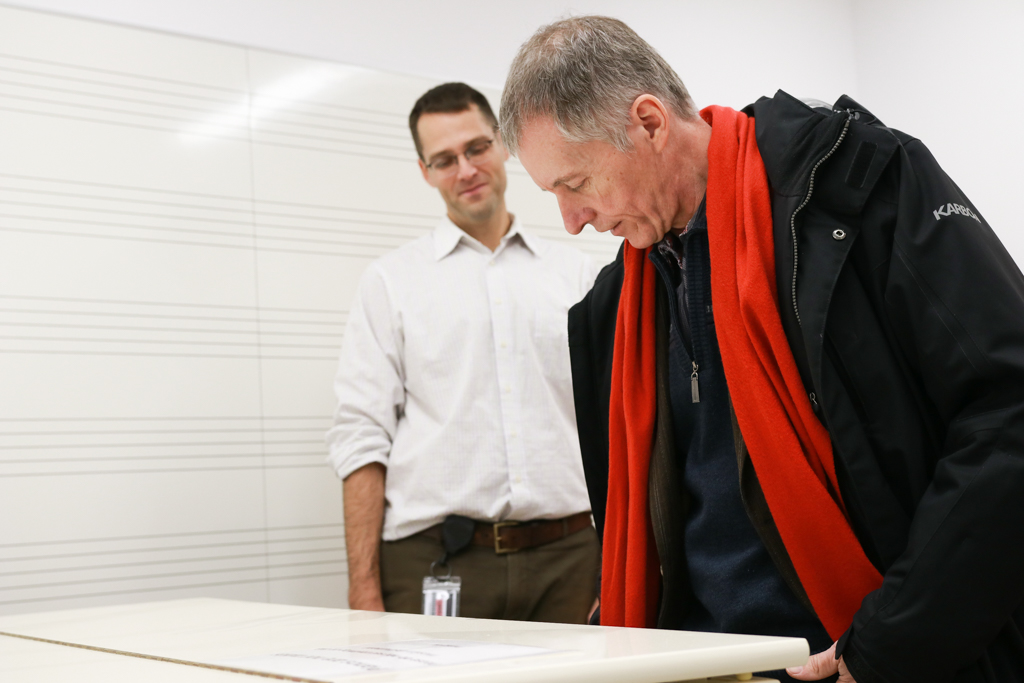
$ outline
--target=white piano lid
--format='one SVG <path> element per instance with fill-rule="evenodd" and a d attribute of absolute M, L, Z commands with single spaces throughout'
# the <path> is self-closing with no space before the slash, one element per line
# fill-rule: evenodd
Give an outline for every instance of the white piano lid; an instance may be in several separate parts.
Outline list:
<path fill-rule="evenodd" d="M 193 599 L 0 617 L 0 632 L 193 662 L 214 662 L 321 648 L 428 639 L 450 639 L 547 648 L 555 653 L 453 666 L 367 674 L 325 680 L 365 682 L 409 682 L 486 680 L 491 683 L 528 681 L 542 683 L 569 681 L 655 683 L 778 669 L 805 663 L 809 650 L 803 639 L 455 618 L 380 613 L 210 599 Z M 153 662 L 181 681 L 262 680 L 244 675 L 162 662 Z M 16 663 L 20 671 L 32 666 L 32 648 L 56 648 L 38 643 L 12 645 L 13 638 L 0 638 L 0 674 Z M 127 661 L 134 658 L 61 647 L 60 661 L 79 661 L 85 670 L 108 657 Z M 138 680 L 136 672 L 107 676 L 105 681 Z M 23 680 L 44 681 L 45 662 L 41 661 L 33 676 Z M 132 669 L 132 665 L 119 662 L 113 668 Z"/>

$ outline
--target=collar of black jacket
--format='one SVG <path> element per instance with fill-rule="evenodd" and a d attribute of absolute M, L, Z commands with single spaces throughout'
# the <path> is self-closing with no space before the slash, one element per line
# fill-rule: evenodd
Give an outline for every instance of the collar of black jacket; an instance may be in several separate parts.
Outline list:
<path fill-rule="evenodd" d="M 814 201 L 844 214 L 859 214 L 899 143 L 895 135 L 874 116 L 850 97 L 843 95 L 833 106 L 831 112 L 812 107 L 780 90 L 771 98 L 763 97 L 743 111 L 755 117 L 757 143 L 773 193 L 784 196 L 803 197 L 809 192 L 811 173 L 821 161 L 814 178 Z M 821 162 L 835 146 L 845 128 L 847 137 L 825 161 Z M 829 173 L 822 173 L 820 168 L 827 163 Z"/>

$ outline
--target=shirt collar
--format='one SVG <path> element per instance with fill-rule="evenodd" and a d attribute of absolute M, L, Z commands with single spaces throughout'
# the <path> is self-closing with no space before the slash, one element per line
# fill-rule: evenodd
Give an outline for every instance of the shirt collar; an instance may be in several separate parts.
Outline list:
<path fill-rule="evenodd" d="M 465 233 L 451 222 L 449 218 L 445 216 L 436 227 L 433 233 L 433 242 L 435 259 L 439 261 L 449 254 L 454 250 Z"/>
<path fill-rule="evenodd" d="M 518 222 L 515 218 L 508 234 L 509 239 L 514 235 L 518 235 L 522 242 L 534 256 L 539 256 L 542 252 L 542 244 L 532 235 L 520 231 Z"/>
<path fill-rule="evenodd" d="M 445 216 L 439 223 L 433 232 L 434 258 L 439 261 L 451 254 L 462 240 L 466 240 L 468 244 L 480 244 Z M 528 250 L 535 255 L 539 255 L 541 246 L 534 237 L 521 232 L 518 219 L 513 216 L 513 221 L 508 232 L 503 239 L 506 244 L 517 237 Z"/>

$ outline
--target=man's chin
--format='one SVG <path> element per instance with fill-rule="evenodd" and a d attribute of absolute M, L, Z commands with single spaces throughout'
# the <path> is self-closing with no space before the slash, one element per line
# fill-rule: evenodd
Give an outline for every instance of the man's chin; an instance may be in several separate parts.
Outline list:
<path fill-rule="evenodd" d="M 625 237 L 626 241 L 629 242 L 632 247 L 638 250 L 643 250 L 653 245 L 654 243 L 649 236 L 643 235 L 633 236 Z"/>
<path fill-rule="evenodd" d="M 495 201 L 493 197 L 481 198 L 475 202 L 460 202 L 454 207 L 457 212 L 476 222 L 484 221 L 493 216 L 498 209 L 499 203 Z"/>
<path fill-rule="evenodd" d="M 627 230 L 619 230 L 619 235 L 629 242 L 632 247 L 636 249 L 645 249 L 657 243 L 667 234 L 668 230 L 660 231 L 657 227 L 642 223 L 640 224 L 631 224 Z M 622 228 L 621 224 L 616 227 Z"/>
<path fill-rule="evenodd" d="M 471 204 L 462 204 L 456 207 L 456 213 L 472 223 L 479 223 L 486 222 L 494 216 L 497 206 L 492 202 L 475 202 Z"/>

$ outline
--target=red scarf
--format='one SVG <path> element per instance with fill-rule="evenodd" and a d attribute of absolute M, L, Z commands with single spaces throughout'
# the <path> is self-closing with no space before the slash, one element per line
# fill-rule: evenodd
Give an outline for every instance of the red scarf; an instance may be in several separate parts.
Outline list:
<path fill-rule="evenodd" d="M 847 629 L 864 596 L 881 585 L 882 578 L 865 555 L 852 530 L 840 496 L 829 435 L 812 411 L 780 320 L 776 293 L 772 216 L 767 179 L 756 143 L 754 120 L 731 109 L 713 106 L 700 113 L 713 128 L 708 153 L 707 215 L 716 331 L 733 407 L 766 501 L 791 561 L 817 615 L 834 640 Z M 606 625 L 648 627 L 656 625 L 659 565 L 651 529 L 647 491 L 655 412 L 654 266 L 646 256 L 650 249 L 638 250 L 624 244 L 625 273 L 618 311 L 613 358 L 609 432 L 609 485 L 604 535 L 601 622 Z"/>

